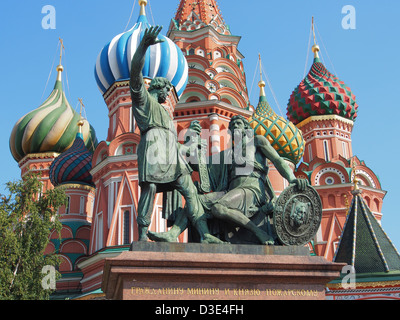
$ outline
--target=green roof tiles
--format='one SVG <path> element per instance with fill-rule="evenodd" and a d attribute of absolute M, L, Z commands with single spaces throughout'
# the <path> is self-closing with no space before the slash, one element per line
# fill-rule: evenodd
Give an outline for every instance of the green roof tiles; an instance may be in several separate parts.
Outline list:
<path fill-rule="evenodd" d="M 356 119 L 357 115 L 358 106 L 355 100 L 355 97 L 347 86 L 334 75 L 328 71 L 318 58 L 316 58 L 309 73 L 303 81 L 294 90 L 289 100 L 287 108 L 287 115 L 289 120 L 296 124 L 311 116 L 322 115 L 338 115 L 353 121 Z"/>
<path fill-rule="evenodd" d="M 383 230 L 381 226 L 364 201 L 360 194 L 356 193 L 353 199 L 337 251 L 333 260 L 335 262 L 343 262 L 355 267 L 356 274 L 366 274 L 385 273 L 395 271 L 400 271 L 400 255 L 387 235 Z"/>

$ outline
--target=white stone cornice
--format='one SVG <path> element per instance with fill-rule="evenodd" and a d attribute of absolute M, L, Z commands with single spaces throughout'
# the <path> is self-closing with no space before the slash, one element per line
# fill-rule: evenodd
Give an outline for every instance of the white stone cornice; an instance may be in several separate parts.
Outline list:
<path fill-rule="evenodd" d="M 106 158 L 93 168 L 90 171 L 91 175 L 93 176 L 100 171 L 105 167 L 111 164 L 116 163 L 132 161 L 137 161 L 138 158 L 136 154 L 132 155 L 112 156 L 110 156 Z"/>
<path fill-rule="evenodd" d="M 348 119 L 337 115 L 319 115 L 315 116 L 311 116 L 301 122 L 296 125 L 299 128 L 301 128 L 307 124 L 314 121 L 318 121 L 335 120 L 339 121 L 352 126 L 354 125 L 354 121 Z"/>
<path fill-rule="evenodd" d="M 182 110 L 187 110 L 196 109 L 196 110 L 203 107 L 215 107 L 230 111 L 236 114 L 240 114 L 249 117 L 253 115 L 252 111 L 237 107 L 231 105 L 227 103 L 220 101 L 213 100 L 211 101 L 207 100 L 209 101 L 200 101 L 196 103 L 180 103 L 176 105 L 175 112 L 178 112 Z"/>

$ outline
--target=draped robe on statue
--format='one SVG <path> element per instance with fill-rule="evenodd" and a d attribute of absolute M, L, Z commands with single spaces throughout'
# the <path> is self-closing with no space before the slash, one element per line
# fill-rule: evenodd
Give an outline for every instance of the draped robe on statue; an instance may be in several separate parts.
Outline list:
<path fill-rule="evenodd" d="M 238 210 L 266 232 L 270 232 L 271 228 L 269 224 L 269 220 L 262 211 L 261 208 L 271 200 L 275 196 L 268 178 L 268 166 L 266 158 L 257 150 L 257 146 L 253 144 L 254 140 L 251 140 L 245 156 L 238 165 L 233 149 L 228 149 L 210 157 L 208 167 L 210 182 L 213 193 L 200 195 L 200 201 L 211 219 L 210 224 L 210 229 L 213 234 L 218 234 L 231 243 L 258 243 L 258 241 L 252 233 L 243 228 L 238 228 L 226 224 L 226 222 L 221 223 L 212 218 L 210 211 L 212 206 L 218 203 L 229 209 Z"/>

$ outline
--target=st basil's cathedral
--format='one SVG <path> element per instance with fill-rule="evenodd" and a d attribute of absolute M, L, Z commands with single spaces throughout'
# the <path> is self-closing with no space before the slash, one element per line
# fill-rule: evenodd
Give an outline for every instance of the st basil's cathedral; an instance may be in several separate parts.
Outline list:
<path fill-rule="evenodd" d="M 278 116 L 267 101 L 262 73 L 259 84 L 260 92 L 258 104 L 254 107 L 250 101 L 243 61 L 244 57 L 239 50 L 240 36 L 234 36 L 222 16 L 216 0 L 180 0 L 166 35 L 159 35 L 163 42 L 150 48 L 147 53 L 143 74 L 147 86 L 154 77 L 165 77 L 174 85 L 164 106 L 174 120 L 181 143 L 191 122 L 197 119 L 208 136 L 201 136 L 209 142 L 209 155 L 225 150 L 228 144 L 228 127 L 230 119 L 237 114 L 246 117 L 257 134 L 265 136 L 294 172 L 296 177 L 306 179 L 317 191 L 323 203 L 322 223 L 314 239 L 308 245 L 310 254 L 321 256 L 330 261 L 345 262 L 354 267 L 361 276 L 356 288 L 351 292 L 343 290 L 339 282 L 327 284 L 327 299 L 334 299 L 375 297 L 380 294 L 400 299 L 400 255 L 380 225 L 383 200 L 386 195 L 376 174 L 353 153 L 351 137 L 358 111 L 355 95 L 347 84 L 328 71 L 319 58 L 319 46 L 315 43 L 311 50 L 315 57 L 309 72 L 289 96 L 286 117 Z M 15 125 L 10 137 L 10 150 L 21 171 L 22 178 L 28 171 L 40 171 L 44 189 L 63 187 L 68 197 L 68 205 L 59 209 L 59 216 L 63 225 L 61 235 L 50 233 L 50 242 L 45 253 L 57 251 L 61 256 L 62 262 L 59 268 L 62 278 L 58 280 L 55 298 L 100 299 L 104 296 L 101 287 L 105 259 L 114 257 L 129 249 L 130 244 L 138 239 L 137 210 L 140 195 L 137 148 L 140 140 L 140 133 L 133 116 L 129 84 L 130 62 L 149 23 L 146 14 L 147 0 L 139 0 L 140 12 L 136 23 L 130 30 L 115 36 L 99 52 L 97 60 L 94 56 L 94 78 L 108 110 L 109 123 L 106 141 L 97 142 L 95 130 L 88 121 L 70 107 L 62 88 L 62 63 L 57 68 L 58 75 L 52 93 L 40 106 L 21 118 Z M 162 194 L 157 194 L 150 231 L 165 232 L 169 226 L 164 212 Z M 277 197 L 289 184 L 270 163 L 269 178 Z M 178 238 L 178 242 L 187 242 L 189 235 L 187 231 Z"/>

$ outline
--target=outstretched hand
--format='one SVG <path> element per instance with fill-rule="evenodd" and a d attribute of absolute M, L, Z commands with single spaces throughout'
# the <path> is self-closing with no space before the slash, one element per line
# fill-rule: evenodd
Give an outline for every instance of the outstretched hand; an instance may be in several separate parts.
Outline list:
<path fill-rule="evenodd" d="M 196 133 L 194 134 L 200 135 L 201 133 L 202 128 L 200 122 L 196 120 L 195 120 L 191 122 L 189 129 L 190 131 Z"/>
<path fill-rule="evenodd" d="M 191 149 L 202 148 L 207 148 L 207 141 L 204 140 L 200 138 L 201 133 L 202 129 L 200 122 L 196 120 L 195 120 L 191 122 L 191 123 L 186 134 L 185 144 L 189 146 L 190 146 Z"/>
<path fill-rule="evenodd" d="M 142 39 L 142 43 L 144 43 L 147 47 L 161 43 L 165 41 L 161 39 L 157 39 L 158 36 L 162 29 L 162 26 L 153 26 L 151 27 L 146 29 L 145 32 L 145 33 Z"/>
<path fill-rule="evenodd" d="M 303 191 L 306 190 L 307 186 L 309 186 L 309 184 L 308 180 L 304 179 L 295 179 L 295 180 L 290 183 L 292 183 L 296 185 L 299 190 L 299 191 Z"/>

